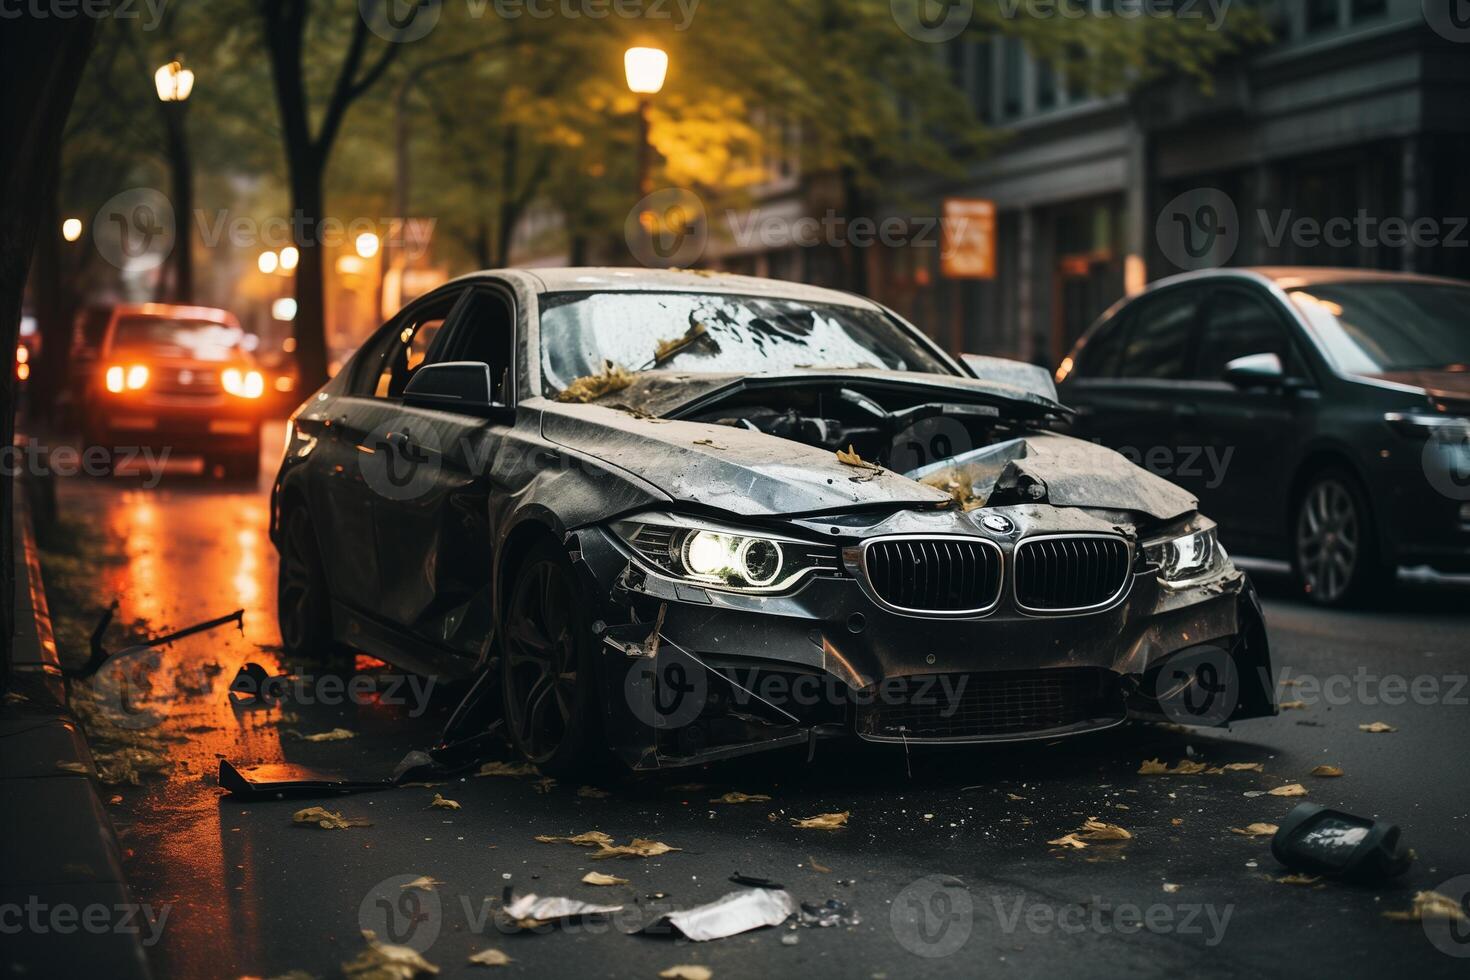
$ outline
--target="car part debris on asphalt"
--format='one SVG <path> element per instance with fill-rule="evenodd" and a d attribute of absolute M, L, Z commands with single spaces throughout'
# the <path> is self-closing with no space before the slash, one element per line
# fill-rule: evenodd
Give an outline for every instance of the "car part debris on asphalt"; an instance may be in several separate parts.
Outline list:
<path fill-rule="evenodd" d="M 581 920 L 591 917 L 603 916 L 622 911 L 623 905 L 600 905 L 566 897 L 548 896 L 543 897 L 532 893 L 527 893 L 506 903 L 501 910 L 504 923 L 508 928 L 535 929 L 548 924 L 558 924 Z"/>
<path fill-rule="evenodd" d="M 1270 844 L 1273 856 L 1283 865 L 1292 870 L 1366 884 L 1383 883 L 1403 875 L 1413 862 L 1413 854 L 1400 842 L 1400 830 L 1396 825 L 1359 816 L 1311 803 L 1303 803 L 1294 808 L 1282 821 Z"/>

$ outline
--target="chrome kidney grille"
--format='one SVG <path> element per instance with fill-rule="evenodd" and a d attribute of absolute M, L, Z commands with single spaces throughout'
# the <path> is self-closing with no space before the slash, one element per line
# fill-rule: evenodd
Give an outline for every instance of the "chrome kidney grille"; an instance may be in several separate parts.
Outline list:
<path fill-rule="evenodd" d="M 867 544 L 863 552 L 863 570 L 871 590 L 884 603 L 898 610 L 956 614 L 985 612 L 997 605 L 1001 593 L 1003 560 L 999 547 L 986 539 L 953 537 L 902 537 L 878 539 Z"/>
<path fill-rule="evenodd" d="M 1014 555 L 1014 595 L 1018 606 L 1029 611 L 1059 612 L 1084 610 L 1108 605 L 1120 595 L 1129 581 L 1131 558 L 1128 542 L 1124 538 L 1107 535 L 1066 535 L 1031 538 L 1019 542 Z"/>

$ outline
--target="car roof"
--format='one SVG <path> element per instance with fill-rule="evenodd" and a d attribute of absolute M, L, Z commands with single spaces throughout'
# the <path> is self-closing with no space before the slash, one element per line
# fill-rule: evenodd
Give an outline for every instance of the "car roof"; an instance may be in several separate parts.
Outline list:
<path fill-rule="evenodd" d="M 179 304 L 156 303 L 120 303 L 112 307 L 116 317 L 174 319 L 194 320 L 238 327 L 239 323 L 235 315 L 223 309 Z"/>
<path fill-rule="evenodd" d="M 871 309 L 879 308 L 873 302 L 856 294 L 799 283 L 704 270 L 650 269 L 635 267 L 569 267 L 499 270 L 488 270 L 460 278 L 472 278 L 494 275 L 519 278 L 541 293 L 625 291 L 652 292 L 715 292 Z"/>
<path fill-rule="evenodd" d="M 1226 278 L 1239 278 L 1250 279 L 1286 290 L 1330 283 L 1359 282 L 1421 282 L 1463 286 L 1468 284 L 1460 280 L 1402 272 L 1341 267 L 1281 266 L 1255 266 L 1257 267 L 1215 268 L 1165 277 L 1150 284 L 1148 291 L 1190 281 Z"/>

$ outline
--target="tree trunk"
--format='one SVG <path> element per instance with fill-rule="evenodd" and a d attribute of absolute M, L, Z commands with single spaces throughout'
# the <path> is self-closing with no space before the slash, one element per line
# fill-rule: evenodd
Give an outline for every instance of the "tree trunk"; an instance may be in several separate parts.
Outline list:
<path fill-rule="evenodd" d="M 12 352 L 0 381 L 0 447 L 8 447 L 14 442 L 16 382 L 13 362 L 24 290 L 42 216 L 57 178 L 63 128 L 88 55 L 95 18 L 59 16 L 9 19 L 0 33 L 0 132 L 6 135 L 0 142 L 0 350 Z M 0 689 L 8 687 L 14 628 L 14 575 L 12 510 L 14 479 L 0 478 L 0 666 Z"/>
<path fill-rule="evenodd" d="M 857 247 L 850 240 L 843 250 L 844 289 L 865 296 L 869 295 L 867 268 L 867 249 Z M 862 186 L 860 177 L 854 167 L 844 166 L 841 173 L 844 219 L 850 225 L 854 217 L 870 214 L 867 204 L 867 196 Z"/>
<path fill-rule="evenodd" d="M 297 306 L 293 332 L 296 339 L 296 360 L 303 390 L 312 391 L 327 381 L 326 305 L 325 258 L 320 241 L 319 227 L 324 211 L 323 173 L 312 152 L 292 153 L 291 182 L 299 261 L 295 273 L 295 297 Z"/>

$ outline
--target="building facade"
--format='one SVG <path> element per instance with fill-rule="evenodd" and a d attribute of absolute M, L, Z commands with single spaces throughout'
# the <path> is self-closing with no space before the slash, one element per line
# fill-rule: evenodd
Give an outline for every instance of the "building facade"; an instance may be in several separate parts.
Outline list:
<path fill-rule="evenodd" d="M 1067 85 L 1013 39 L 951 42 L 944 54 L 983 122 L 1002 131 L 1003 141 L 959 179 L 897 179 L 872 218 L 938 219 L 945 198 L 985 199 L 996 204 L 995 276 L 988 279 L 946 279 L 934 235 L 895 248 L 878 245 L 862 250 L 869 291 L 951 349 L 1007 355 L 1054 367 L 1081 332 L 1114 301 L 1153 280 L 1196 265 L 1305 264 L 1402 269 L 1470 278 L 1470 180 L 1470 25 L 1458 36 L 1428 24 L 1421 0 L 1303 0 L 1276 6 L 1273 44 L 1221 68 L 1209 95 L 1190 79 L 1156 83 L 1126 97 L 1096 98 Z M 716 235 L 708 255 L 715 267 L 828 284 L 843 283 L 845 248 Z M 805 178 L 789 170 L 761 196 L 758 211 L 787 217 L 826 214 L 835 198 L 821 176 Z M 1180 255 L 1169 225 L 1179 212 L 1197 216 L 1199 202 L 1222 204 L 1209 213 L 1221 231 L 1205 256 Z"/>

